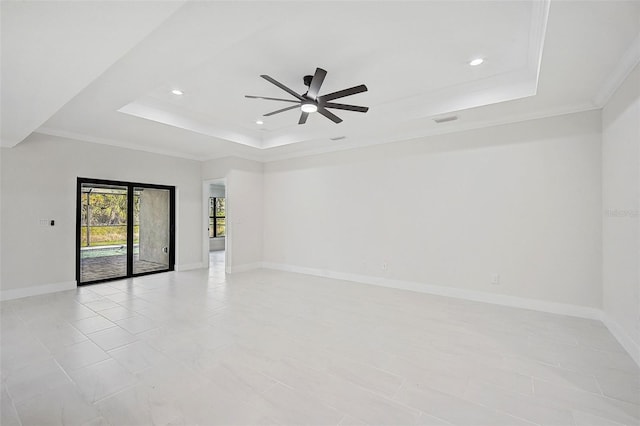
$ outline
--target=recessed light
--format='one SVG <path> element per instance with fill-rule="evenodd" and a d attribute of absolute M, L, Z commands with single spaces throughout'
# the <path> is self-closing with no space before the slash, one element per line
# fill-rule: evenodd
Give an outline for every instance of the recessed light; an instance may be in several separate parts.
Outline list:
<path fill-rule="evenodd" d="M 476 66 L 481 65 L 484 61 L 484 59 L 482 58 L 478 58 L 471 60 L 469 63 L 470 66 Z"/>
<path fill-rule="evenodd" d="M 265 123 L 261 120 L 256 120 L 256 122 L 254 122 L 258 125 L 261 125 Z"/>
<path fill-rule="evenodd" d="M 181 94 L 182 96 L 184 92 L 178 89 L 175 89 L 171 91 L 172 94 L 180 96 Z"/>

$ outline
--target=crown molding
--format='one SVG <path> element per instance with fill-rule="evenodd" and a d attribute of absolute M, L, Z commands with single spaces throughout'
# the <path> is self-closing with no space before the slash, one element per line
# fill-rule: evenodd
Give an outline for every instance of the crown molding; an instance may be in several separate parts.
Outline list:
<path fill-rule="evenodd" d="M 398 135 L 395 139 L 390 139 L 383 136 L 379 141 L 363 143 L 359 139 L 347 145 L 346 144 L 338 147 L 334 146 L 315 147 L 303 151 L 286 153 L 279 153 L 271 155 L 267 149 L 264 157 L 261 161 L 267 163 L 323 154 L 345 150 L 362 149 L 382 144 L 404 142 L 442 135 L 457 133 L 529 121 L 596 110 L 600 110 L 602 108 L 589 102 L 587 102 L 523 114 L 506 118 L 500 118 L 492 120 L 484 120 L 461 124 L 439 128 L 432 128 L 422 134 L 414 134 Z"/>
<path fill-rule="evenodd" d="M 192 160 L 200 161 L 203 159 L 198 156 L 188 155 L 178 151 L 158 149 L 154 148 L 113 139 L 101 138 L 83 134 L 47 127 L 41 127 L 34 132 L 34 133 L 71 139 L 80 141 L 93 143 L 146 152 L 168 156 Z"/>
<path fill-rule="evenodd" d="M 229 157 L 236 157 L 258 162 L 266 163 L 323 154 L 345 150 L 360 149 L 382 144 L 408 141 L 440 135 L 455 133 L 539 119 L 600 109 L 602 107 L 589 102 L 555 108 L 504 118 L 480 121 L 439 128 L 432 128 L 422 134 L 413 134 L 399 135 L 392 139 L 384 137 L 375 142 L 354 139 L 353 143 L 336 145 L 316 147 L 295 152 L 290 152 L 271 154 L 269 149 L 261 149 L 258 156 L 245 153 L 225 153 L 221 155 L 199 156 L 188 155 L 177 151 L 157 149 L 112 139 L 101 138 L 48 127 L 41 127 L 35 133 L 112 146 L 146 152 L 204 162 Z"/>
<path fill-rule="evenodd" d="M 611 97 L 622 84 L 631 72 L 640 62 L 640 34 L 638 34 L 614 69 L 612 73 L 608 75 L 604 82 L 596 94 L 593 99 L 594 104 L 601 108 L 605 106 Z"/>

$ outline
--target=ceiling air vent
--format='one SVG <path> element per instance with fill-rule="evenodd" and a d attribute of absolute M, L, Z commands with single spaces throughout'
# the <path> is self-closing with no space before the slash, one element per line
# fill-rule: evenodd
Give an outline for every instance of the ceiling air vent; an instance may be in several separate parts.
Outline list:
<path fill-rule="evenodd" d="M 341 140 L 346 138 L 346 136 L 340 136 L 336 137 L 330 138 L 330 140 L 335 141 Z"/>
<path fill-rule="evenodd" d="M 438 118 L 435 118 L 434 121 L 439 124 L 447 122 L 454 121 L 458 119 L 458 116 L 453 115 L 455 116 L 450 116 Z"/>

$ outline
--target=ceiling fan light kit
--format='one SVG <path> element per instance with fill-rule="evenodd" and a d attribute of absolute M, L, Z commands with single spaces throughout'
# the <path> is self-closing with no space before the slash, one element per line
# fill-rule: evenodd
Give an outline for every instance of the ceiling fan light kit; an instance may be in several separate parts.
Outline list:
<path fill-rule="evenodd" d="M 261 77 L 293 96 L 296 100 L 279 98 L 245 95 L 245 98 L 270 100 L 275 101 L 295 103 L 296 105 L 286 107 L 263 115 L 270 116 L 293 109 L 300 107 L 301 115 L 298 124 L 305 124 L 309 113 L 317 112 L 337 124 L 344 121 L 326 108 L 330 108 L 365 113 L 368 111 L 368 107 L 335 103 L 329 101 L 368 91 L 364 84 L 324 95 L 318 96 L 321 87 L 327 73 L 324 69 L 317 68 L 313 76 L 310 75 L 304 76 L 303 81 L 308 88 L 307 92 L 303 94 L 298 93 L 267 75 L 261 75 Z"/>
<path fill-rule="evenodd" d="M 318 108 L 318 106 L 312 101 L 303 101 L 301 104 L 301 110 L 306 113 L 310 113 L 317 112 Z"/>

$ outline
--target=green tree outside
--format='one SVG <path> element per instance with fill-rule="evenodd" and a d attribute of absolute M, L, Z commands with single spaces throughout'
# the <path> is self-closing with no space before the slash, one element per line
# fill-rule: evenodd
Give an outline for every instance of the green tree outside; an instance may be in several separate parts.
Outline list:
<path fill-rule="evenodd" d="M 119 190 L 100 189 L 100 192 L 81 194 L 81 247 L 112 245 L 126 245 L 127 241 L 127 195 Z M 139 218 L 140 200 L 138 195 L 134 194 L 134 243 L 139 242 Z"/>

